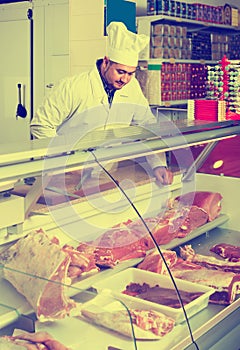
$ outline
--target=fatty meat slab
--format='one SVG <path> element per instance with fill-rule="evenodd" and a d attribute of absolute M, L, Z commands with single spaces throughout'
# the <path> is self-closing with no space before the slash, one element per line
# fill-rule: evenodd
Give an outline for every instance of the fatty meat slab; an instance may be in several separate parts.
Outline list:
<path fill-rule="evenodd" d="M 68 283 L 67 273 L 70 262 L 69 256 L 65 254 L 57 244 L 51 242 L 45 233 L 41 229 L 38 233 L 34 232 L 20 239 L 0 256 L 0 260 L 3 265 L 3 277 L 7 280 L 25 297 L 36 313 L 37 319 L 52 319 L 65 317 L 75 305 L 74 301 L 67 298 L 64 292 L 64 284 Z"/>
<path fill-rule="evenodd" d="M 71 310 L 75 309 L 77 305 L 74 301 L 66 296 L 65 287 L 71 285 L 73 272 L 71 268 L 75 267 L 81 272 L 92 269 L 98 269 L 92 261 L 86 257 L 82 258 L 79 252 L 75 251 L 73 247 L 67 246 L 63 249 L 56 238 L 50 239 L 42 229 L 31 233 L 20 239 L 8 249 L 0 255 L 0 261 L 3 266 L 3 277 L 11 283 L 16 289 L 20 293 L 25 297 L 34 310 L 38 319 L 42 321 L 63 318 L 70 314 Z M 74 271 L 74 278 L 76 275 L 76 271 Z"/>
<path fill-rule="evenodd" d="M 133 333 L 131 323 L 133 324 L 134 334 L 135 338 L 141 340 L 156 340 L 160 339 L 172 331 L 175 325 L 174 319 L 160 312 L 149 310 L 131 308 L 125 309 L 122 305 L 120 310 L 118 302 L 112 302 L 107 308 L 99 306 L 97 303 L 91 303 L 82 307 L 81 314 L 86 320 L 102 326 L 127 337 L 133 338 Z"/>

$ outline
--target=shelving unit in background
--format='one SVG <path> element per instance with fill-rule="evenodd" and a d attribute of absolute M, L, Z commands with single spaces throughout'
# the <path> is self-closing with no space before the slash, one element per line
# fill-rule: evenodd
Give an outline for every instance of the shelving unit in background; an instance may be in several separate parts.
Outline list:
<path fill-rule="evenodd" d="M 149 44 L 140 54 L 139 66 L 140 68 L 136 75 L 142 87 L 144 93 L 151 105 L 168 107 L 187 104 L 188 99 L 201 99 L 206 97 L 206 93 L 205 84 L 207 71 L 206 66 L 218 63 L 218 57 L 214 53 L 212 41 L 218 35 L 223 35 L 227 38 L 240 33 L 240 28 L 234 26 L 211 23 L 182 18 L 163 15 L 153 15 L 151 16 L 143 16 L 137 18 L 137 30 L 139 34 L 147 34 L 151 39 Z M 198 40 L 202 35 L 209 39 L 206 46 Z M 223 51 L 220 50 L 220 55 L 225 54 L 229 46 L 223 46 Z M 159 41 L 159 47 L 155 46 Z M 183 50 L 180 49 L 184 43 Z M 215 60 L 211 59 L 214 55 Z M 180 71 L 184 74 L 179 75 Z M 179 35 L 175 35 L 177 31 Z M 166 77 L 165 73 L 169 74 Z"/>

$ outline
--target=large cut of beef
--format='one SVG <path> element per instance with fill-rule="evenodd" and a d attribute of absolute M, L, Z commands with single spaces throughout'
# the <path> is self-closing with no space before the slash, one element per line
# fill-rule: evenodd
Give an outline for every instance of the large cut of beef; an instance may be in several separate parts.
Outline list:
<path fill-rule="evenodd" d="M 175 238 L 183 238 L 199 227 L 214 219 L 220 212 L 221 208 L 220 204 L 222 196 L 219 193 L 205 192 L 200 191 L 180 196 L 175 198 L 173 206 L 168 207 L 153 217 L 144 218 L 145 225 L 141 219 L 135 221 L 129 220 L 117 225 L 103 233 L 97 238 L 90 242 L 80 242 L 77 248 L 78 251 L 85 254 L 93 254 L 96 264 L 100 266 L 112 267 L 122 261 L 131 259 L 144 257 L 148 251 L 158 245 L 164 245 L 169 243 Z"/>
<path fill-rule="evenodd" d="M 78 245 L 77 250 L 81 252 L 93 254 L 95 259 L 96 264 L 100 266 L 106 266 L 111 267 L 115 266 L 119 262 L 131 259 L 136 258 L 144 257 L 148 248 L 147 243 L 145 237 L 141 237 L 141 232 L 131 228 L 127 225 L 121 225 L 123 226 L 113 228 L 105 232 L 96 239 L 96 240 L 86 243 L 83 242 Z"/>
<path fill-rule="evenodd" d="M 193 205 L 194 206 L 177 206 L 173 208 L 166 211 L 164 215 L 164 219 L 167 220 L 170 228 L 170 232 L 173 232 L 172 237 L 179 238 L 184 238 L 194 230 L 199 227 L 207 223 L 208 219 L 207 213 L 197 206 Z"/>
<path fill-rule="evenodd" d="M 189 192 L 185 194 L 179 196 L 175 198 L 175 202 L 176 201 L 182 206 L 189 206 L 187 207 L 196 206 L 201 209 L 204 210 L 208 215 L 208 221 L 212 221 L 213 220 L 220 215 L 221 207 L 222 196 L 221 194 L 217 192 L 200 191 L 196 191 L 194 192 Z"/>
<path fill-rule="evenodd" d="M 75 302 L 66 296 L 65 291 L 65 285 L 72 281 L 68 278 L 68 269 L 70 262 L 70 257 L 62 250 L 60 246 L 52 242 L 41 229 L 37 232 L 33 232 L 20 239 L 7 250 L 2 253 L 0 257 L 0 261 L 3 265 L 3 277 L 7 280 L 25 297 L 36 313 L 37 318 L 42 320 L 62 318 L 69 314 L 71 310 L 76 307 Z"/>
<path fill-rule="evenodd" d="M 210 250 L 220 256 L 229 261 L 236 262 L 240 262 L 240 246 L 237 246 L 226 243 L 219 243 L 210 248 Z"/>

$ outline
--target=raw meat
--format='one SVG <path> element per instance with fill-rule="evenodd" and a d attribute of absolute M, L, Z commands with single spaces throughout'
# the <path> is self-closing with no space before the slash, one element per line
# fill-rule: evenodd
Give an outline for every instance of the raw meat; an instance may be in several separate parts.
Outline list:
<path fill-rule="evenodd" d="M 174 289 L 165 288 L 159 285 L 151 286 L 146 283 L 141 284 L 139 283 L 130 283 L 122 293 L 142 299 L 148 301 L 167 306 L 174 308 L 182 308 L 176 292 Z M 185 305 L 189 303 L 199 297 L 204 293 L 200 292 L 189 292 L 182 290 L 178 292 L 180 293 L 183 304 Z"/>
<path fill-rule="evenodd" d="M 64 245 L 62 249 L 70 258 L 70 262 L 68 270 L 68 276 L 72 279 L 74 279 L 80 276 L 85 275 L 88 273 L 90 273 L 99 271 L 99 267 L 96 266 L 95 258 L 93 254 L 85 252 L 86 253 L 82 253 L 76 249 L 69 245 Z"/>
<path fill-rule="evenodd" d="M 188 260 L 184 260 L 181 258 L 176 258 L 176 252 L 168 250 L 170 251 L 163 251 L 164 256 L 166 259 L 172 275 L 176 278 L 178 278 L 195 283 L 197 283 L 214 288 L 215 292 L 210 297 L 209 301 L 218 304 L 229 304 L 233 302 L 240 290 L 240 275 L 230 271 L 220 268 L 223 266 L 219 265 L 217 269 L 211 269 L 209 264 L 202 264 L 202 258 L 200 265 L 193 259 L 191 254 L 182 252 L 183 257 Z M 165 275 L 168 275 L 168 271 L 164 266 L 161 256 L 154 252 L 152 263 L 151 262 L 151 254 L 147 255 L 144 259 L 137 267 L 141 269 L 154 272 Z M 190 247 L 188 251 L 194 252 L 194 250 Z"/>
<path fill-rule="evenodd" d="M 220 243 L 215 245 L 209 250 L 228 260 L 229 261 L 235 262 L 239 262 L 240 260 L 240 246 L 237 246 L 225 243 Z"/>
<path fill-rule="evenodd" d="M 212 221 L 213 220 L 220 215 L 221 207 L 222 196 L 221 194 L 217 192 L 197 191 L 195 192 L 189 192 L 185 194 L 179 196 L 175 198 L 176 201 L 180 203 L 181 206 L 196 206 L 200 208 L 205 211 L 208 215 L 208 221 Z"/>
<path fill-rule="evenodd" d="M 91 242 L 83 242 L 78 245 L 77 250 L 85 254 L 93 254 L 97 265 L 112 267 L 121 261 L 144 257 L 149 250 L 155 248 L 155 244 L 160 245 L 168 244 L 175 238 L 183 238 L 197 228 L 214 219 L 219 213 L 221 209 L 220 203 L 222 197 L 219 193 L 205 192 L 191 192 L 185 195 L 180 196 L 175 199 L 173 207 L 166 208 L 166 210 L 153 217 L 144 218 L 146 227 L 140 219 L 135 221 L 128 220 L 115 226 L 102 234 L 95 240 Z"/>
<path fill-rule="evenodd" d="M 146 250 L 148 249 L 146 239 L 143 237 L 141 237 L 141 233 L 136 230 L 132 229 L 126 225 L 123 227 L 113 228 L 107 231 L 100 236 L 94 241 L 86 243 L 81 242 L 77 248 L 78 251 L 93 254 L 97 265 L 104 266 L 113 267 L 121 261 L 129 260 L 130 259 L 144 257 L 146 254 Z"/>
<path fill-rule="evenodd" d="M 174 208 L 170 209 L 165 212 L 164 219 L 167 220 L 170 226 L 170 231 L 173 232 L 172 237 L 183 238 L 189 234 L 194 230 L 199 227 L 205 224 L 208 220 L 208 216 L 205 211 L 198 207 L 193 205 L 194 206 L 187 206 L 183 207 L 181 206 Z"/>
<path fill-rule="evenodd" d="M 240 271 L 240 262 L 235 262 L 223 260 L 218 259 L 214 257 L 197 254 L 195 252 L 191 245 L 185 245 L 184 247 L 180 247 L 180 253 L 181 257 L 185 260 L 190 261 L 198 265 L 200 265 L 209 269 L 225 271 L 226 272 L 233 272 L 239 275 Z"/>
<path fill-rule="evenodd" d="M 153 217 L 145 218 L 144 220 L 148 228 L 152 234 L 155 240 L 158 245 L 163 245 L 169 243 L 174 237 L 175 239 L 175 233 L 172 229 L 171 225 L 169 225 L 169 219 L 165 217 L 164 213 L 163 216 L 159 215 L 155 217 Z M 147 248 L 147 250 L 154 248 L 155 246 L 154 242 L 147 229 L 141 220 L 139 220 L 129 224 L 129 228 L 137 231 L 140 232 L 142 237 L 144 237 L 146 243 L 145 244 Z"/>
<path fill-rule="evenodd" d="M 128 314 L 127 310 L 123 310 L 107 311 L 106 309 L 102 309 L 97 305 L 91 305 L 86 307 L 81 310 L 82 315 L 88 320 L 95 323 L 110 329 L 120 334 L 128 337 L 132 337 L 133 335 L 131 324 L 131 321 L 132 320 L 134 330 L 134 334 L 136 339 L 158 339 L 162 337 L 171 332 L 176 322 L 171 318 L 162 313 L 151 310 L 142 310 L 130 308 Z M 131 320 L 129 314 L 131 315 Z"/>
<path fill-rule="evenodd" d="M 172 275 L 177 278 L 211 287 L 215 289 L 215 292 L 209 297 L 209 302 L 219 304 L 231 304 L 235 299 L 240 287 L 240 275 L 237 275 L 231 272 L 226 272 L 218 270 L 211 270 L 200 266 L 190 262 L 181 262 L 174 265 L 171 271 Z"/>
<path fill-rule="evenodd" d="M 4 265 L 3 270 L 4 278 L 8 280 L 27 300 L 33 308 L 38 319 L 42 320 L 62 318 L 69 314 L 71 309 L 75 308 L 76 303 L 65 295 L 65 285 L 71 282 L 67 275 L 70 259 L 68 255 L 62 251 L 61 247 L 51 242 L 46 234 L 41 229 L 37 232 L 33 232 L 20 239 L 0 256 L 0 262 Z"/>
<path fill-rule="evenodd" d="M 155 249 L 146 256 L 143 261 L 139 264 L 138 263 L 138 268 L 144 270 L 155 272 L 161 274 L 167 274 L 168 272 L 167 268 L 164 262 L 157 249 Z M 167 264 L 170 269 L 176 263 L 177 259 L 177 255 L 175 251 L 165 250 L 161 251 Z"/>

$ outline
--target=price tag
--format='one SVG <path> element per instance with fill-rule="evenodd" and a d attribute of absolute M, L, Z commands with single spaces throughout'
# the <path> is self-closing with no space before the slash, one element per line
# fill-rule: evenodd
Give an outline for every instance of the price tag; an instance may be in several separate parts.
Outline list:
<path fill-rule="evenodd" d="M 176 61 L 175 58 L 170 58 L 169 61 L 171 64 L 175 64 Z"/>

